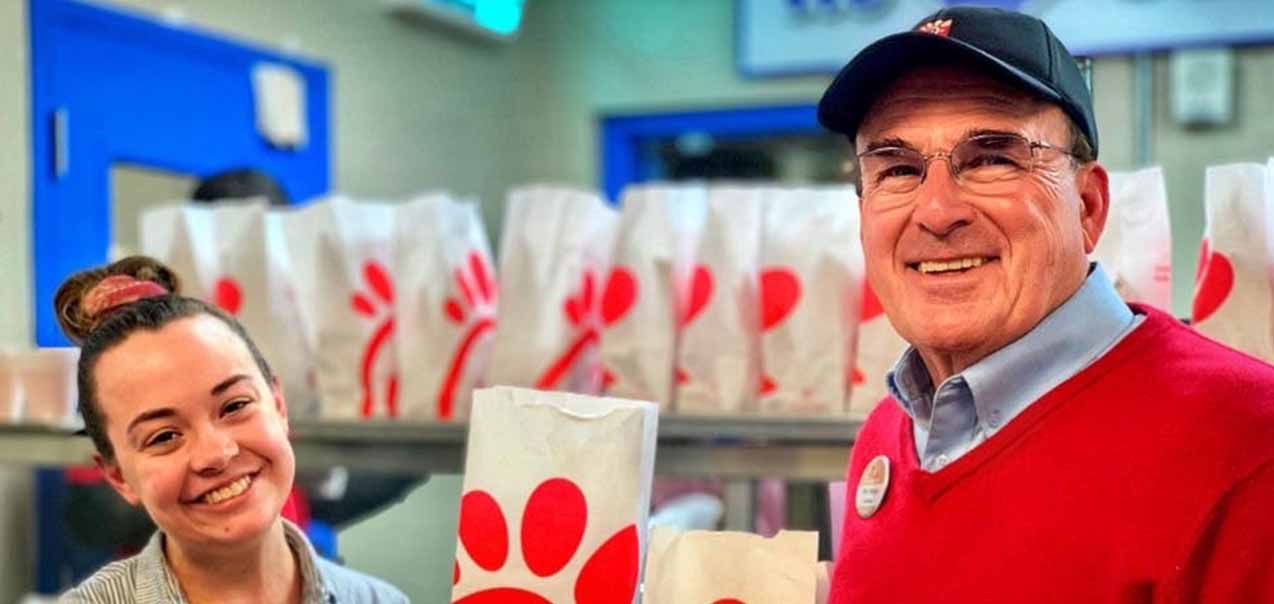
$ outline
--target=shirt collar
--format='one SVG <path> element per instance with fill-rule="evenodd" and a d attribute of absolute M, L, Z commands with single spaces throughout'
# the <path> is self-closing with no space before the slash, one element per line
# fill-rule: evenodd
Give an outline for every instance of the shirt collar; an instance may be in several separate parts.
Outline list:
<path fill-rule="evenodd" d="M 185 604 L 186 601 L 176 578 L 167 562 L 164 550 L 164 533 L 157 531 L 139 555 L 137 602 L 171 602 L 175 604 Z M 330 604 L 333 590 L 315 562 L 316 554 L 301 529 L 288 520 L 282 519 L 286 541 L 297 559 L 302 580 L 302 603 L 307 604 Z"/>
<path fill-rule="evenodd" d="M 979 417 L 985 417 L 993 409 L 1010 416 L 1096 359 L 1133 320 L 1132 311 L 1121 299 L 1109 278 L 1100 266 L 1093 262 L 1087 278 L 1079 290 L 1022 337 L 989 355 L 947 381 L 963 380 L 971 391 Z M 935 391 L 927 369 L 914 347 L 909 346 L 886 377 L 886 383 L 892 396 L 913 419 L 927 407 Z"/>

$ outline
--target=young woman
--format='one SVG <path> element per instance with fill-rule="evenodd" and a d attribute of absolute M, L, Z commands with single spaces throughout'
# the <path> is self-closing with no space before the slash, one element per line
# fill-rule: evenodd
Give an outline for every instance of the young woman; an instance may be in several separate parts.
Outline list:
<path fill-rule="evenodd" d="M 142 506 L 160 529 L 139 555 L 106 566 L 59 600 L 70 603 L 222 603 L 335 604 L 408 602 L 406 597 L 392 586 L 318 558 L 301 531 L 279 515 L 294 481 L 295 460 L 288 436 L 287 405 L 269 365 L 237 321 L 203 302 L 180 296 L 178 279 L 168 268 L 149 258 L 133 257 L 70 277 L 58 291 L 54 303 L 64 332 L 82 348 L 78 369 L 79 409 L 108 482 L 129 504 Z"/>

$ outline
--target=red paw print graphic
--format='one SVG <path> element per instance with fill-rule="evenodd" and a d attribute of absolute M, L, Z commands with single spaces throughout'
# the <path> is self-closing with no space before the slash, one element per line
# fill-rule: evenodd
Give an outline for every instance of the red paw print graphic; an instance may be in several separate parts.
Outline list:
<path fill-rule="evenodd" d="M 759 280 L 761 311 L 761 331 L 766 332 L 776 327 L 789 316 L 799 302 L 802 293 L 800 279 L 790 268 L 768 268 L 761 272 Z M 767 395 L 777 390 L 777 385 L 769 375 L 763 375 L 759 391 L 762 396 Z"/>
<path fill-rule="evenodd" d="M 600 288 L 596 287 L 596 276 L 592 271 L 586 270 L 582 273 L 580 288 L 564 301 L 562 311 L 577 334 L 575 339 L 567 348 L 545 371 L 536 382 L 535 388 L 548 390 L 555 389 L 589 347 L 597 344 L 599 337 L 599 294 Z"/>
<path fill-rule="evenodd" d="M 216 281 L 213 288 L 212 296 L 214 304 L 232 316 L 237 315 L 242 306 L 243 298 L 242 288 L 234 278 L 227 276 L 223 276 Z"/>
<path fill-rule="evenodd" d="M 614 267 L 610 272 L 601 297 L 600 308 L 602 323 L 603 327 L 609 327 L 626 316 L 634 306 L 637 299 L 639 290 L 637 281 L 630 270 L 624 267 Z M 615 377 L 610 371 L 602 368 L 602 383 L 603 389 L 609 388 L 615 381 Z"/>
<path fill-rule="evenodd" d="M 1197 324 L 1210 318 L 1229 296 L 1234 284 L 1234 270 L 1231 262 L 1225 254 L 1211 249 L 1209 240 L 1204 239 L 1201 246 L 1199 262 L 1196 278 L 1196 289 L 1193 302 L 1192 315 L 1192 322 Z"/>
<path fill-rule="evenodd" d="M 537 486 L 527 500 L 520 529 L 521 559 L 536 578 L 547 579 L 557 576 L 577 556 L 588 522 L 588 506 L 582 490 L 571 480 L 564 478 L 551 478 Z M 636 593 L 639 567 L 639 545 L 636 525 L 629 524 L 613 534 L 590 554 L 572 583 L 575 604 L 629 604 Z M 510 554 L 509 528 L 499 504 L 488 492 L 473 489 L 462 497 L 459 525 L 459 541 L 470 560 L 482 571 L 496 572 L 506 567 Z M 456 600 L 453 604 L 553 604 L 548 598 L 535 592 L 532 585 L 517 586 L 510 585 L 483 589 Z M 458 561 L 453 569 L 453 579 L 457 584 L 462 577 Z"/>
<path fill-rule="evenodd" d="M 452 359 L 438 395 L 438 414 L 440 419 L 451 419 L 454 414 L 454 400 L 465 366 L 481 336 L 494 329 L 497 298 L 497 287 L 485 257 L 477 251 L 471 251 L 467 256 L 465 264 L 455 270 L 453 277 L 461 295 L 461 299 L 450 298 L 445 302 L 444 311 L 450 321 L 466 329 Z"/>
<path fill-rule="evenodd" d="M 375 261 L 366 261 L 363 266 L 363 276 L 370 293 L 360 291 L 353 294 L 350 303 L 357 314 L 378 322 L 364 348 L 360 369 L 360 377 L 363 394 L 360 414 L 365 418 L 371 417 L 375 410 L 373 390 L 373 371 L 377 359 L 389 344 L 395 328 L 395 318 L 393 313 L 394 291 L 392 281 L 385 268 Z M 397 395 L 398 387 L 398 376 L 396 371 L 390 374 L 386 388 L 385 405 L 389 417 L 398 417 Z"/>
<path fill-rule="evenodd" d="M 883 307 L 873 289 L 868 281 L 864 279 L 863 284 L 863 299 L 862 310 L 860 318 L 860 325 L 863 324 L 884 314 Z M 865 374 L 857 367 L 853 367 L 852 371 L 849 377 L 849 382 L 854 385 L 860 385 L 866 382 Z"/>
<path fill-rule="evenodd" d="M 712 274 L 708 267 L 701 265 L 696 265 L 692 273 L 687 296 L 679 312 L 679 329 L 683 328 L 695 320 L 702 312 L 710 300 L 714 289 L 714 282 Z M 690 377 L 682 368 L 678 367 L 675 373 L 676 384 L 684 384 L 688 382 Z"/>

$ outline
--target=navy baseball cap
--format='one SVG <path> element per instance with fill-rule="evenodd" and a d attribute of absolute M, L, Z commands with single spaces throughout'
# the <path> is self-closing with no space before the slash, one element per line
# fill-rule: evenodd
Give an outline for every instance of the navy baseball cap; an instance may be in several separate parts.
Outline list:
<path fill-rule="evenodd" d="M 913 30 L 884 37 L 862 50 L 840 71 L 819 102 L 818 119 L 827 129 L 853 137 L 876 98 L 887 86 L 907 71 L 931 64 L 959 63 L 982 69 L 989 74 L 1016 84 L 1060 106 L 1086 137 L 1096 156 L 1098 140 L 1091 95 L 1077 62 L 1042 20 L 1021 13 L 985 7 L 953 7 L 940 10 L 922 20 Z"/>

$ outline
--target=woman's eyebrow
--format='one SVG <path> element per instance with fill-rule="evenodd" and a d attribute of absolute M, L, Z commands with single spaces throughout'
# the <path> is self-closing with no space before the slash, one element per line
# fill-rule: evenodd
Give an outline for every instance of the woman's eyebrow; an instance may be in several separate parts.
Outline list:
<path fill-rule="evenodd" d="M 235 384 L 241 381 L 250 379 L 250 376 L 245 374 L 236 374 L 219 383 L 211 389 L 210 394 L 213 396 L 218 396 Z"/>
<path fill-rule="evenodd" d="M 175 409 L 170 407 L 164 407 L 162 408 L 152 409 L 142 413 L 135 417 L 129 424 L 126 429 L 126 433 L 130 433 L 140 424 L 152 420 L 176 416 L 177 414 Z"/>

